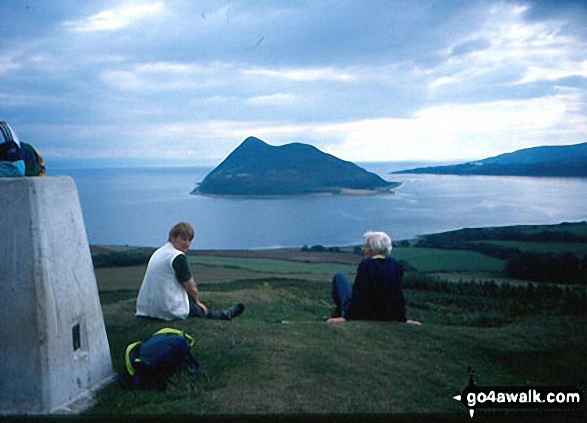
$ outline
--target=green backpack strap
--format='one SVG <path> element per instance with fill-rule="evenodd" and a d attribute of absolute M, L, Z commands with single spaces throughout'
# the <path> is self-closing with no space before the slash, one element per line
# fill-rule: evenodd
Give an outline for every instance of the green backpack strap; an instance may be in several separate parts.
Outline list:
<path fill-rule="evenodd" d="M 126 369 L 130 376 L 135 376 L 135 369 L 133 365 L 133 362 L 140 362 L 140 359 L 136 359 L 132 360 L 131 357 L 132 352 L 142 344 L 142 341 L 138 341 L 129 345 L 126 349 L 125 357 L 125 361 Z"/>
<path fill-rule="evenodd" d="M 171 334 L 180 335 L 184 337 L 188 343 L 191 349 L 195 343 L 195 338 L 186 332 L 181 330 L 170 328 L 163 328 L 153 334 L 153 336 L 155 335 L 167 333 Z"/>

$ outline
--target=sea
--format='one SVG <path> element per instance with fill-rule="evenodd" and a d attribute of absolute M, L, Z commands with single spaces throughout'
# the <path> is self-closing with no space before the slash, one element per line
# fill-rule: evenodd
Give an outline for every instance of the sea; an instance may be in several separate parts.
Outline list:
<path fill-rule="evenodd" d="M 406 169 L 406 163 L 359 163 L 362 167 L 378 174 L 387 180 L 402 183 L 392 194 L 352 196 L 290 196 L 266 198 L 234 198 L 192 195 L 193 188 L 212 170 L 214 166 L 140 166 L 126 167 L 61 165 L 49 170 L 48 176 L 69 175 L 76 182 L 89 243 L 96 245 L 161 246 L 167 239 L 169 230 L 176 222 L 187 221 L 195 227 L 195 236 L 191 249 L 241 249 L 300 248 L 305 245 L 342 246 L 362 244 L 364 232 L 375 230 L 386 231 L 393 240 L 413 239 L 421 235 L 471 227 L 482 227 L 587 221 L 587 178 L 557 178 L 389 174 L 392 170 Z"/>

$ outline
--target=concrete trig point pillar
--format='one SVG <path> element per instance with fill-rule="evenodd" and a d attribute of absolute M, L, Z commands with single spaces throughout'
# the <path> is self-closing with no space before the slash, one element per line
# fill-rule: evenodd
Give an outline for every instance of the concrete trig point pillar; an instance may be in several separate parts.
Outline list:
<path fill-rule="evenodd" d="M 93 391 L 112 378 L 113 370 L 90 252 L 75 183 L 70 177 L 48 177 L 44 178 L 0 178 L 0 414 L 30 414 L 74 411 L 90 398 Z"/>

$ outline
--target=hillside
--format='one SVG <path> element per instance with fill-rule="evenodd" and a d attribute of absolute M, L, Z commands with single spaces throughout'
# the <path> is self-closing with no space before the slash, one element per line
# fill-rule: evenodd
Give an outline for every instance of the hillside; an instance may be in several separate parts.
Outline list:
<path fill-rule="evenodd" d="M 543 146 L 524 149 L 477 161 L 454 165 L 417 168 L 398 171 L 391 173 L 415 173 L 469 175 L 521 176 L 568 177 L 587 177 L 587 143 L 565 146 Z"/>
<path fill-rule="evenodd" d="M 310 145 L 299 143 L 293 143 L 281 146 L 271 146 L 256 137 L 249 137 L 238 147 L 219 165 L 205 177 L 203 181 L 193 190 L 191 194 L 216 195 L 243 195 L 247 196 L 317 194 L 358 194 L 388 192 L 399 184 L 386 181 L 374 173 L 369 172 L 353 163 L 339 159 L 334 156 L 325 153 Z"/>
<path fill-rule="evenodd" d="M 395 421 L 585 422 L 585 405 L 578 413 L 567 409 L 548 410 L 537 408 L 513 411 L 477 409 L 473 421 L 464 405 L 452 399 L 467 385 L 472 367 L 477 386 L 556 386 L 583 387 L 587 385 L 587 363 L 584 358 L 587 342 L 586 284 L 558 284 L 556 279 L 537 283 L 508 277 L 504 272 L 507 260 L 488 256 L 473 247 L 478 242 L 516 243 L 516 248 L 555 255 L 563 251 L 584 255 L 587 224 L 582 222 L 557 225 L 467 229 L 424 236 L 433 248 L 404 243 L 393 248 L 392 256 L 409 265 L 403 278 L 408 317 L 422 321 L 422 327 L 386 322 L 353 321 L 340 325 L 325 324 L 321 317 L 331 311 L 331 274 L 342 271 L 352 280 L 361 256 L 343 248 L 339 253 L 299 250 L 194 251 L 187 260 L 198 281 L 203 303 L 216 310 L 236 301 L 245 301 L 246 309 L 242 316 L 229 323 L 197 318 L 171 322 L 134 318 L 136 298 L 146 264 L 96 268 L 96 275 L 114 369 L 123 370 L 126 346 L 166 326 L 184 330 L 196 336 L 195 355 L 203 365 L 200 373 L 195 376 L 187 372 L 171 377 L 165 391 L 124 391 L 114 382 L 99 392 L 97 404 L 83 416 L 89 420 L 168 419 L 185 417 L 197 421 L 321 421 L 324 416 L 344 422 L 367 421 Z M 149 251 L 131 247 L 93 247 L 94 255 L 114 253 L 112 266 L 120 266 L 121 253 L 142 253 L 147 260 Z"/>

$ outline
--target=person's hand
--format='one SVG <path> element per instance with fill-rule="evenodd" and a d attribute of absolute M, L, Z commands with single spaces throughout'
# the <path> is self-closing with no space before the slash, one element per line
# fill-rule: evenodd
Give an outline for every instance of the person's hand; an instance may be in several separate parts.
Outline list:
<path fill-rule="evenodd" d="M 422 325 L 422 323 L 418 321 L 414 320 L 407 320 L 406 323 L 408 324 L 420 326 Z"/>
<path fill-rule="evenodd" d="M 347 321 L 344 317 L 337 317 L 335 318 L 331 318 L 326 321 L 328 323 L 343 323 Z"/>
<path fill-rule="evenodd" d="M 208 310 L 206 306 L 202 303 L 199 301 L 197 301 L 197 305 L 199 305 L 202 309 L 203 310 L 205 315 L 207 315 L 208 314 Z"/>

